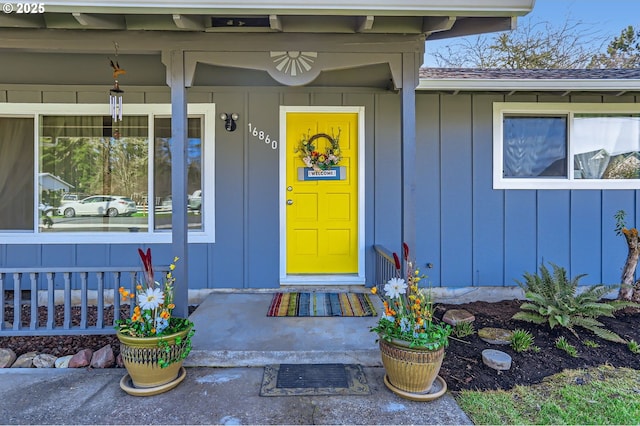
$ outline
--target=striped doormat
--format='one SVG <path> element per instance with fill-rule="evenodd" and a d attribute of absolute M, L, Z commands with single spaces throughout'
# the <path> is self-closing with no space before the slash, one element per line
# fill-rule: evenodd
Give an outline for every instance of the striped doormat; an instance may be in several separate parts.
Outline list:
<path fill-rule="evenodd" d="M 376 316 L 376 312 L 368 294 L 362 293 L 335 293 L 313 292 L 283 292 L 275 293 L 268 311 L 267 316 L 280 317 L 307 317 L 311 316 L 324 317 L 338 316 L 355 317 Z"/>

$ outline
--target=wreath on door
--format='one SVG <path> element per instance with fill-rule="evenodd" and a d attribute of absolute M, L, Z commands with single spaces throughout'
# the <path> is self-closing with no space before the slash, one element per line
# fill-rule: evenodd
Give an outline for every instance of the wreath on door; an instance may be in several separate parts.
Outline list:
<path fill-rule="evenodd" d="M 342 158 L 339 143 L 340 130 L 337 136 L 333 137 L 325 133 L 319 133 L 311 136 L 307 135 L 303 137 L 295 152 L 298 152 L 301 159 L 307 167 L 312 168 L 316 171 L 327 170 L 334 166 L 338 165 Z M 318 140 L 324 140 L 328 141 L 323 152 L 318 146 Z"/>

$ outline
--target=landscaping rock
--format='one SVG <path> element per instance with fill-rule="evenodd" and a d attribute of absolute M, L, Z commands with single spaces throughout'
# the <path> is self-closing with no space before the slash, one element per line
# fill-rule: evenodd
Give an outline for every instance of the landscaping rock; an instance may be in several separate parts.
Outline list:
<path fill-rule="evenodd" d="M 116 367 L 121 368 L 125 368 L 124 363 L 121 352 L 119 353 L 116 358 Z"/>
<path fill-rule="evenodd" d="M 73 355 L 68 364 L 69 368 L 80 368 L 89 366 L 92 358 L 93 352 L 91 349 L 84 349 Z"/>
<path fill-rule="evenodd" d="M 34 367 L 39 368 L 54 368 L 56 357 L 50 354 L 38 354 L 38 355 L 34 357 L 33 362 Z"/>
<path fill-rule="evenodd" d="M 482 351 L 482 359 L 484 364 L 491 368 L 499 371 L 508 370 L 511 368 L 512 360 L 511 356 L 504 352 L 492 349 L 486 349 Z"/>
<path fill-rule="evenodd" d="M 54 364 L 56 369 L 57 368 L 67 368 L 69 367 L 69 363 L 73 355 L 69 355 L 57 358 Z"/>
<path fill-rule="evenodd" d="M 461 309 L 450 309 L 452 310 L 447 310 L 443 316 L 442 321 L 453 326 L 454 326 L 458 323 L 464 322 L 468 322 L 470 323 L 475 321 L 475 316 L 467 310 Z"/>
<path fill-rule="evenodd" d="M 34 367 L 33 363 L 33 359 L 40 353 L 33 351 L 35 352 L 29 352 L 19 356 L 16 360 L 11 367 L 12 368 L 32 368 Z"/>
<path fill-rule="evenodd" d="M 17 357 L 14 351 L 10 349 L 0 349 L 0 368 L 7 368 L 11 367 L 14 362 L 15 362 Z"/>
<path fill-rule="evenodd" d="M 500 345 L 510 345 L 513 333 L 512 331 L 500 328 L 494 328 L 489 327 L 478 330 L 478 336 L 484 341 L 491 344 Z"/>
<path fill-rule="evenodd" d="M 115 362 L 115 356 L 112 349 L 110 345 L 105 345 L 105 346 L 96 351 L 92 356 L 90 366 L 93 368 L 109 368 L 113 366 Z"/>

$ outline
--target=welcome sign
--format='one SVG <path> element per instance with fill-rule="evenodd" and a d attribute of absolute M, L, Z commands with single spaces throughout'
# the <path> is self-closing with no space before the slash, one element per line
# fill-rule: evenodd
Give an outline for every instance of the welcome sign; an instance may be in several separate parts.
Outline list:
<path fill-rule="evenodd" d="M 298 168 L 298 180 L 304 181 L 321 180 L 346 180 L 346 167 L 342 166 L 337 167 L 333 167 L 327 170 L 317 170 L 317 171 L 312 168 Z"/>

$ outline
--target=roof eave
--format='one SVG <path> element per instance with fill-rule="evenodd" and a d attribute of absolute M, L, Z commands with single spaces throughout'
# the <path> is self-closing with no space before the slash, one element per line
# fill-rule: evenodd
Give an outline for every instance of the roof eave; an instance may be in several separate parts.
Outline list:
<path fill-rule="evenodd" d="M 371 14 L 381 16 L 459 16 L 524 16 L 533 10 L 535 0 L 489 0 L 485 1 L 471 0 L 396 0 L 392 2 L 385 0 L 356 0 L 346 3 L 342 0 L 309 0 L 274 2 L 270 0 L 241 0 L 212 2 L 203 0 L 192 0 L 178 3 L 167 0 L 143 0 L 131 1 L 115 0 L 105 1 L 53 0 L 45 3 L 46 12 L 79 13 L 125 13 L 164 14 L 169 13 L 190 14 L 234 14 L 251 15 L 258 14 L 267 15 L 271 14 L 312 15 L 364 15 Z"/>
<path fill-rule="evenodd" d="M 498 92 L 523 91 L 555 91 L 559 92 L 576 91 L 609 91 L 613 92 L 640 91 L 640 80 L 634 79 L 538 79 L 498 79 L 494 80 L 462 78 L 458 79 L 452 78 L 438 79 L 420 78 L 417 90 L 422 91 L 451 91 L 455 92 L 466 91 L 470 92 L 475 91 L 489 92 L 494 91 Z"/>

